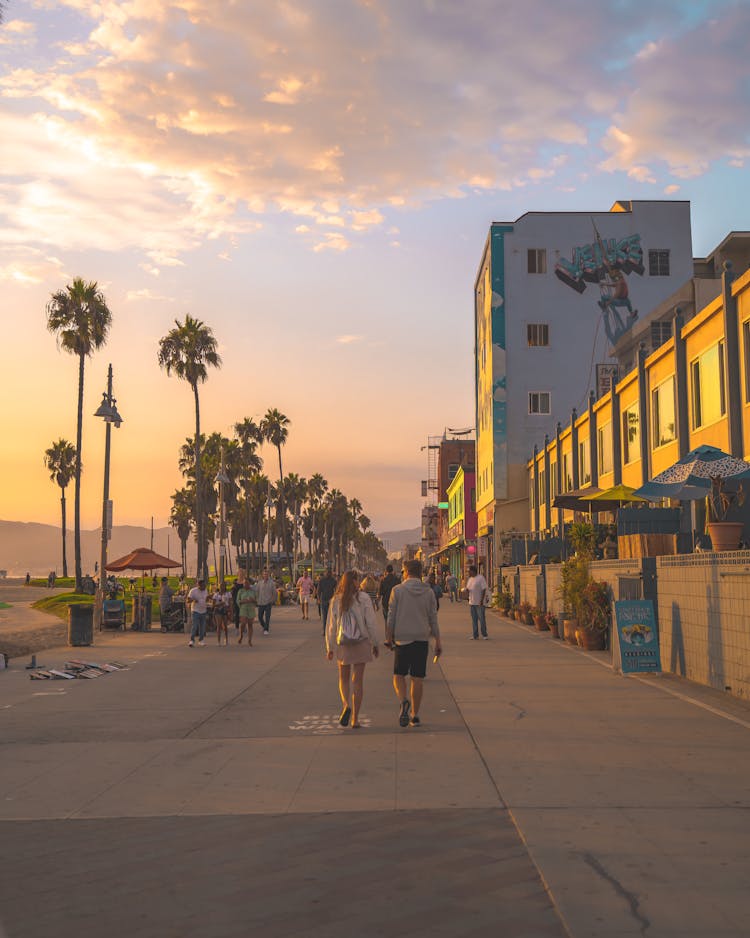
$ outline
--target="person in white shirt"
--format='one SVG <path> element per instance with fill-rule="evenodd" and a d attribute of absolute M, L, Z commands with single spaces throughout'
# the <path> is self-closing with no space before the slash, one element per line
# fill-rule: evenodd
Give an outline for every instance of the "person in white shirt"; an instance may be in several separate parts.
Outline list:
<path fill-rule="evenodd" d="M 193 647 L 197 635 L 198 638 L 198 646 L 204 646 L 206 629 L 208 592 L 205 586 L 205 580 L 199 578 L 196 586 L 191 589 L 187 598 L 191 604 L 192 626 L 189 647 Z"/>
<path fill-rule="evenodd" d="M 314 591 L 314 584 L 312 579 L 307 570 L 297 581 L 296 586 L 299 596 L 302 613 L 302 619 L 309 619 L 309 603 Z"/>
<path fill-rule="evenodd" d="M 476 566 L 472 564 L 469 568 L 470 577 L 466 585 L 468 594 L 473 636 L 474 641 L 478 639 L 480 628 L 483 640 L 488 640 L 485 611 L 485 602 L 488 588 L 486 580 L 483 575 L 479 574 Z"/>
<path fill-rule="evenodd" d="M 229 644 L 228 637 L 228 625 L 229 615 L 232 603 L 231 593 L 227 589 L 226 585 L 223 581 L 217 588 L 212 597 L 212 602 L 213 606 L 212 610 L 214 623 L 216 627 L 218 644 L 221 645 L 222 633 L 223 632 L 224 637 L 227 648 Z"/>

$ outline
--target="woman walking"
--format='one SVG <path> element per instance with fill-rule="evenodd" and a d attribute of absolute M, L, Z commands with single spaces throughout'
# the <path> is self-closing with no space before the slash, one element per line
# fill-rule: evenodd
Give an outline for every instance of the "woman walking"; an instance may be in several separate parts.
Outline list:
<path fill-rule="evenodd" d="M 252 647 L 253 623 L 257 613 L 257 596 L 255 588 L 250 584 L 250 580 L 245 576 L 242 588 L 237 592 L 237 601 L 239 608 L 239 619 L 240 633 L 238 641 L 241 644 L 246 631 L 248 636 L 248 645 Z"/>
<path fill-rule="evenodd" d="M 350 720 L 353 728 L 360 728 L 359 716 L 363 698 L 364 671 L 366 664 L 379 655 L 376 621 L 372 602 L 366 592 L 359 590 L 359 575 L 354 571 L 346 571 L 339 582 L 330 607 L 326 629 L 326 647 L 328 660 L 333 660 L 335 653 L 339 670 L 339 691 L 343 707 L 339 720 L 340 725 L 347 726 Z"/>

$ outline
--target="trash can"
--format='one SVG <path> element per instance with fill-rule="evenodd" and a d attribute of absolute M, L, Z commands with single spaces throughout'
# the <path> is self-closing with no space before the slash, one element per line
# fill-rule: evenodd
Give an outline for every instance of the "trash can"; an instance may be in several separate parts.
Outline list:
<path fill-rule="evenodd" d="M 151 631 L 152 617 L 152 607 L 153 597 L 149 594 L 145 594 L 141 596 L 140 611 L 140 631 Z"/>
<path fill-rule="evenodd" d="M 76 603 L 68 605 L 68 645 L 73 646 L 89 646 L 93 644 L 93 615 L 94 609 L 93 604 Z"/>
<path fill-rule="evenodd" d="M 131 626 L 132 630 L 141 630 L 141 594 L 137 592 L 133 594 L 132 609 L 132 622 Z"/>

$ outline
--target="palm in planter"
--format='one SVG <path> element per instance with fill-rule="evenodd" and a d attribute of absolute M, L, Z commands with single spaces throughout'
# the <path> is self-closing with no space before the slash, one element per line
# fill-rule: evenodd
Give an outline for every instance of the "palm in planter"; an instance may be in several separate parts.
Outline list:
<path fill-rule="evenodd" d="M 711 490 L 706 499 L 708 512 L 708 528 L 714 550 L 720 551 L 733 550 L 738 548 L 744 526 L 742 522 L 727 521 L 727 516 L 731 507 L 735 505 L 740 506 L 744 504 L 745 495 L 741 482 L 736 490 L 727 490 L 725 478 L 718 476 L 710 476 Z"/>
<path fill-rule="evenodd" d="M 611 604 L 609 587 L 607 583 L 590 579 L 582 593 L 579 611 L 579 626 L 576 632 L 576 636 L 581 646 L 590 650 L 603 649 L 605 644 L 605 636 L 610 624 L 610 614 Z"/>
<path fill-rule="evenodd" d="M 561 583 L 560 590 L 564 605 L 563 622 L 563 636 L 570 644 L 576 644 L 575 632 L 583 613 L 582 605 L 584 592 L 591 579 L 590 566 L 594 551 L 595 535 L 594 526 L 586 522 L 577 522 L 571 525 L 569 535 L 574 554 L 561 565 Z"/>

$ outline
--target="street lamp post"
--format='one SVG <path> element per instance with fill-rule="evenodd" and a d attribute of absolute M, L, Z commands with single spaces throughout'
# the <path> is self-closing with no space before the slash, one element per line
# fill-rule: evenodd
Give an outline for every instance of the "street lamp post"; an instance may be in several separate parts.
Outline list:
<path fill-rule="evenodd" d="M 223 583 L 225 576 L 225 559 L 226 553 L 225 536 L 225 512 L 224 489 L 225 484 L 230 483 L 230 480 L 226 474 L 224 460 L 224 451 L 222 446 L 220 452 L 220 469 L 215 478 L 215 482 L 218 483 L 219 489 L 220 518 L 219 527 L 219 539 L 220 543 L 219 554 L 219 584 Z"/>
<path fill-rule="evenodd" d="M 101 545 L 99 571 L 99 585 L 97 593 L 95 608 L 95 627 L 101 630 L 103 618 L 103 607 L 106 583 L 107 546 L 111 516 L 109 495 L 111 428 L 113 424 L 117 428 L 121 427 L 122 419 L 116 407 L 116 400 L 112 397 L 113 381 L 113 373 L 111 363 L 108 368 L 107 391 L 103 393 L 102 401 L 94 416 L 102 417 L 105 422 L 105 448 L 102 516 Z"/>
<path fill-rule="evenodd" d="M 267 514 L 267 531 L 268 541 L 267 560 L 266 565 L 270 572 L 271 564 L 271 526 L 270 522 L 271 516 L 271 509 L 273 506 L 273 502 L 270 493 L 270 484 L 269 486 L 266 504 Z"/>

